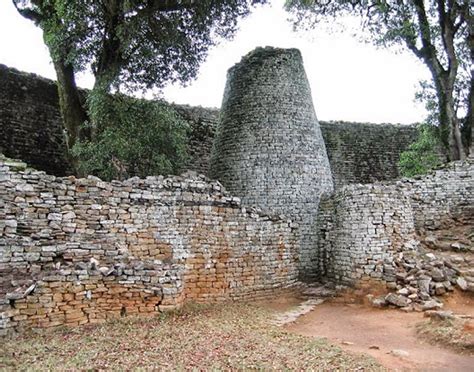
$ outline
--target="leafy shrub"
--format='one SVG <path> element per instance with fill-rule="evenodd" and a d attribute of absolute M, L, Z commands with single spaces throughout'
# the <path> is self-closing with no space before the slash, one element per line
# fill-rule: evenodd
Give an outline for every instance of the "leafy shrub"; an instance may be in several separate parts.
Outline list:
<path fill-rule="evenodd" d="M 93 140 L 78 142 L 73 149 L 73 155 L 79 159 L 79 173 L 84 174 L 90 174 L 95 175 L 105 180 L 117 179 L 121 180 L 133 176 L 145 177 L 149 175 L 166 174 L 175 174 L 179 172 L 187 160 L 187 138 L 188 126 L 172 108 L 164 102 L 143 100 L 129 97 L 121 94 L 109 95 L 96 91 L 92 91 L 88 98 L 89 115 L 92 121 L 84 125 L 91 126 Z"/>
<path fill-rule="evenodd" d="M 441 164 L 442 160 L 440 154 L 440 150 L 442 146 L 437 132 L 437 128 L 431 125 L 423 124 L 418 127 L 419 133 L 417 141 L 410 145 L 408 149 L 400 154 L 399 167 L 401 175 L 407 177 L 412 177 L 416 175 L 426 174 L 430 170 Z"/>

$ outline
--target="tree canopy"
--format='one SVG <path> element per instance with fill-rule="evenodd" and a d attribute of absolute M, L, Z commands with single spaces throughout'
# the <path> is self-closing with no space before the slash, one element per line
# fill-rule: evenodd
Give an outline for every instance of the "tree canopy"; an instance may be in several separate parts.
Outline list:
<path fill-rule="evenodd" d="M 286 7 L 293 13 L 296 27 L 311 28 L 322 20 L 332 19 L 345 15 L 357 14 L 361 18 L 363 27 L 367 32 L 370 41 L 377 45 L 386 47 L 397 45 L 407 48 L 429 68 L 432 78 L 432 87 L 435 91 L 437 115 L 441 138 L 448 150 L 450 160 L 463 158 L 466 154 L 468 145 L 472 146 L 473 98 L 473 77 L 472 64 L 474 56 L 474 35 L 473 4 L 471 0 L 304 0 L 287 0 Z M 464 143 L 461 134 L 461 128 L 465 134 Z"/>
<path fill-rule="evenodd" d="M 45 42 L 48 46 L 54 60 L 61 59 L 74 66 L 74 72 L 90 69 L 97 78 L 107 79 L 107 83 L 125 86 L 132 89 L 160 87 L 169 82 L 186 82 L 195 77 L 199 67 L 205 58 L 210 47 L 214 45 L 219 38 L 230 38 L 236 30 L 238 20 L 249 14 L 251 6 L 266 0 L 79 0 L 75 1 L 61 0 L 13 0 L 17 9 L 23 16 L 32 20 L 43 29 Z"/>
<path fill-rule="evenodd" d="M 111 92 L 130 91 L 163 87 L 167 84 L 175 82 L 185 83 L 195 77 L 210 48 L 222 39 L 232 37 L 236 31 L 238 21 L 249 14 L 254 5 L 265 3 L 269 0 L 51 0 L 11 0 L 19 13 L 26 18 L 31 20 L 43 30 L 44 42 L 48 46 L 57 76 L 59 98 L 69 152 L 78 141 L 94 138 L 98 129 L 96 123 L 84 126 L 84 122 L 91 121 L 87 105 L 77 88 L 75 78 L 78 72 L 90 70 L 95 77 L 94 96 L 104 98 Z"/>

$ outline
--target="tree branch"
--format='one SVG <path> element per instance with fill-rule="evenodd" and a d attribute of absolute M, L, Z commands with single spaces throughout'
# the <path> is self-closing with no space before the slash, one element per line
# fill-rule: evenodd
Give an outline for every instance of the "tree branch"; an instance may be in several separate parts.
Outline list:
<path fill-rule="evenodd" d="M 413 0 L 418 21 L 419 25 L 422 47 L 420 50 L 421 57 L 423 61 L 427 64 L 430 69 L 434 70 L 435 74 L 439 76 L 446 72 L 443 67 L 436 55 L 436 51 L 431 39 L 431 33 L 429 21 L 425 9 L 423 0 Z"/>
<path fill-rule="evenodd" d="M 457 10 L 452 8 L 454 7 L 453 0 L 448 0 L 448 8 L 446 12 L 444 0 L 437 0 L 438 6 L 439 25 L 441 30 L 441 36 L 445 52 L 448 59 L 448 75 L 450 80 L 453 85 L 456 76 L 458 65 L 458 61 L 454 45 L 454 37 L 455 33 L 454 28 L 453 17 L 456 18 Z"/>
<path fill-rule="evenodd" d="M 17 0 L 12 0 L 12 2 L 14 6 L 20 15 L 24 16 L 23 17 L 32 21 L 37 25 L 43 20 L 43 15 L 31 9 L 27 8 L 20 8 L 17 3 Z"/>

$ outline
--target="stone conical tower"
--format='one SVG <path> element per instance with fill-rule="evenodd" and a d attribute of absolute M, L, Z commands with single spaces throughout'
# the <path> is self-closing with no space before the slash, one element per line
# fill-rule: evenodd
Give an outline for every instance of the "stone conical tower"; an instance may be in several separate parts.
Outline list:
<path fill-rule="evenodd" d="M 333 190 L 332 176 L 324 142 L 314 109 L 310 89 L 304 69 L 301 55 L 298 49 L 280 49 L 267 47 L 254 50 L 228 71 L 227 83 L 222 104 L 221 115 L 211 158 L 210 176 L 219 180 L 232 193 L 241 197 L 243 202 L 286 215 L 300 224 L 301 243 L 300 252 L 300 276 L 305 279 L 317 276 L 318 256 L 315 250 L 315 219 L 321 194 Z"/>

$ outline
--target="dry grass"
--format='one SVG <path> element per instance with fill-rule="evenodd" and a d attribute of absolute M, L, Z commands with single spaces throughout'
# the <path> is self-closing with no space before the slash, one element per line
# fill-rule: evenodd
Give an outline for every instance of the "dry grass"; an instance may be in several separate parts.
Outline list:
<path fill-rule="evenodd" d="M 445 320 L 432 320 L 418 324 L 417 329 L 418 334 L 423 338 L 434 344 L 438 344 L 465 353 L 474 354 L 474 336 L 472 323 L 467 320 L 455 318 L 457 319 Z"/>
<path fill-rule="evenodd" d="M 323 340 L 318 340 L 290 334 L 268 323 L 271 315 L 268 311 L 256 306 L 239 304 L 228 304 L 211 307 L 189 308 L 181 312 L 159 317 L 143 319 L 125 318 L 101 325 L 33 332 L 2 339 L 3 345 L 0 352 L 0 370 L 134 370 L 139 369 L 182 370 L 188 369 L 203 370 L 255 369 L 262 370 L 274 369 L 283 370 L 382 370 L 372 358 L 349 354 Z"/>

